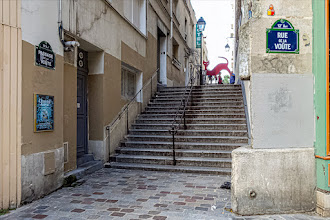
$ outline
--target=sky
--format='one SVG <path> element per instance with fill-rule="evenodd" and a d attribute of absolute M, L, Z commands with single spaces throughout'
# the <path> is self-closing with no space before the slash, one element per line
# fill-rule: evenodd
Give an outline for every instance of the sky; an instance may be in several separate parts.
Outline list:
<path fill-rule="evenodd" d="M 231 4 L 234 4 L 234 0 L 191 0 L 192 5 L 195 11 L 197 20 L 202 16 L 206 22 L 206 27 L 203 33 L 207 44 L 209 61 L 210 61 L 210 65 L 208 69 L 210 70 L 219 63 L 223 63 L 226 61 L 217 57 L 221 56 L 227 57 L 230 55 L 225 50 L 225 46 L 227 43 L 227 37 L 230 37 L 230 33 L 234 31 L 231 28 L 231 24 L 234 23 L 234 16 Z M 228 39 L 228 41 L 232 41 L 235 39 Z"/>

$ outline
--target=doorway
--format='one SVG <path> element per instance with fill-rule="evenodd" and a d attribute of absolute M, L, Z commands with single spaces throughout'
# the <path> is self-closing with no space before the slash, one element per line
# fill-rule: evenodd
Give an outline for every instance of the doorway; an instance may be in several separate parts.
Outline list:
<path fill-rule="evenodd" d="M 166 69 L 167 55 L 167 45 L 167 39 L 166 34 L 164 34 L 158 27 L 158 31 L 157 51 L 157 67 L 159 70 L 158 69 L 157 79 L 159 83 L 163 85 L 167 85 L 167 73 Z"/>
<path fill-rule="evenodd" d="M 88 53 L 82 49 L 78 49 L 77 70 L 77 160 L 77 165 L 80 165 L 79 158 L 85 157 L 84 155 L 88 154 L 88 109 L 87 98 L 88 92 L 87 94 L 88 76 Z"/>

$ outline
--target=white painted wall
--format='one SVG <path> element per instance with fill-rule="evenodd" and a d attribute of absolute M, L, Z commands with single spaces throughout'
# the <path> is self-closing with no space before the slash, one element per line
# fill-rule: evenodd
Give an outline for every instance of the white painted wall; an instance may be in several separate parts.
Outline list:
<path fill-rule="evenodd" d="M 42 41 L 47 41 L 51 45 L 53 50 L 55 53 L 63 56 L 63 47 L 59 39 L 58 28 L 58 1 L 56 0 L 47 1 L 43 0 L 24 0 L 21 2 L 22 6 L 22 20 L 21 18 L 22 26 L 22 39 L 34 45 L 38 45 Z"/>
<path fill-rule="evenodd" d="M 64 29 L 69 31 L 73 34 L 95 46 L 102 49 L 106 53 L 110 54 L 118 59 L 121 59 L 121 43 L 123 42 L 135 50 L 142 56 L 146 57 L 146 36 L 137 31 L 137 28 L 129 22 L 123 19 L 124 13 L 123 3 L 127 1 L 112 1 L 113 6 L 115 7 L 117 11 L 107 5 L 109 4 L 102 0 L 81 0 L 77 1 L 73 0 L 63 1 L 63 23 Z"/>
<path fill-rule="evenodd" d="M 251 83 L 251 108 L 253 148 L 298 148 L 313 147 L 314 135 L 314 123 L 313 100 L 313 75 L 309 74 L 252 74 Z"/>
<path fill-rule="evenodd" d="M 91 75 L 104 74 L 104 52 L 89 52 L 88 55 L 88 65 L 89 73 L 87 74 Z"/>

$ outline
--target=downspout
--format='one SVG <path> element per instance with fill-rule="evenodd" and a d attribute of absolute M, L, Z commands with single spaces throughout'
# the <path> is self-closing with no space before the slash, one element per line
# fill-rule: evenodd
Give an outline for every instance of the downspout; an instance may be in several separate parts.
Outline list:
<path fill-rule="evenodd" d="M 58 30 L 59 38 L 64 48 L 64 51 L 73 51 L 73 48 L 78 47 L 80 46 L 79 42 L 75 41 L 65 41 L 63 37 L 63 29 L 62 12 L 62 0 L 58 0 L 58 9 L 59 7 L 58 16 Z"/>
<path fill-rule="evenodd" d="M 171 20 L 170 31 L 170 37 L 172 40 L 173 34 L 173 0 L 170 0 L 170 16 Z"/>
<path fill-rule="evenodd" d="M 65 43 L 63 37 L 63 29 L 62 14 L 62 0 L 58 0 L 58 5 L 59 3 L 58 8 L 59 8 L 58 15 L 58 30 L 59 38 L 63 46 L 65 47 Z"/>

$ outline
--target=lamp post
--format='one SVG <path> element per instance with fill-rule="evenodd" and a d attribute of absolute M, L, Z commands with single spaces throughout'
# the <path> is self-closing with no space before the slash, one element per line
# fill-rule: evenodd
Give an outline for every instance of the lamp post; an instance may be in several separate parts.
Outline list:
<path fill-rule="evenodd" d="M 225 47 L 225 51 L 228 52 L 229 52 L 230 48 L 229 44 L 227 43 Z"/>
<path fill-rule="evenodd" d="M 201 50 L 200 57 L 201 55 L 200 70 L 200 85 L 203 85 L 203 77 L 202 72 L 203 56 L 203 32 L 205 29 L 206 23 L 202 16 L 198 21 L 197 23 L 199 32 L 201 33 Z"/>

